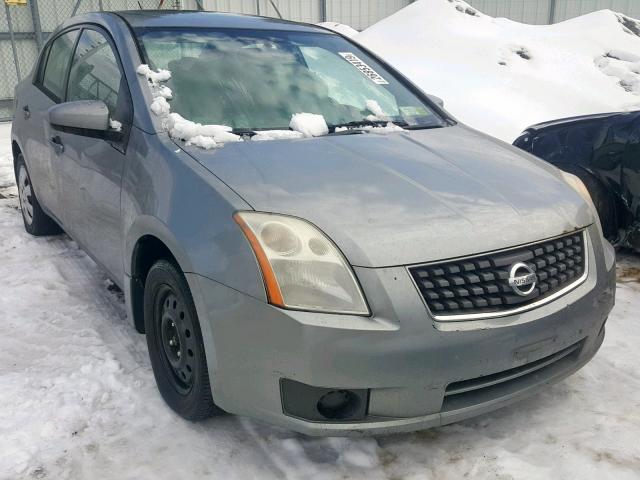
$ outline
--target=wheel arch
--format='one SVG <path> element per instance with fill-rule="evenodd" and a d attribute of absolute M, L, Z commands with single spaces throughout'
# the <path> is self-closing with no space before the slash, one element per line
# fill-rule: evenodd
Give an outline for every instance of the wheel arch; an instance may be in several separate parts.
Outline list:
<path fill-rule="evenodd" d="M 188 272 L 192 270 L 190 260 L 179 246 L 175 238 L 164 224 L 158 220 L 150 217 L 141 217 L 136 225 L 130 229 L 126 244 L 125 269 L 126 284 L 125 290 L 131 322 L 138 332 L 145 333 L 143 308 L 144 300 L 144 289 L 146 278 L 150 269 L 157 260 L 164 259 L 171 261 L 183 272 Z"/>
<path fill-rule="evenodd" d="M 196 309 L 199 318 L 206 318 L 202 296 L 197 285 L 190 280 L 194 271 L 192 259 L 181 246 L 176 237 L 169 228 L 158 218 L 151 216 L 139 216 L 127 231 L 125 238 L 125 275 L 124 290 L 126 302 L 127 314 L 130 322 L 139 333 L 145 334 L 144 302 L 145 282 L 150 269 L 157 260 L 166 259 L 173 262 L 180 271 L 185 275 Z M 200 327 L 204 339 L 206 356 L 211 377 L 216 367 L 216 354 L 213 342 L 213 334 L 209 322 L 200 321 Z"/>
<path fill-rule="evenodd" d="M 22 149 L 17 140 L 14 138 L 11 145 L 12 149 L 12 156 L 13 160 L 14 172 L 16 172 L 18 155 L 23 154 L 23 153 Z"/>

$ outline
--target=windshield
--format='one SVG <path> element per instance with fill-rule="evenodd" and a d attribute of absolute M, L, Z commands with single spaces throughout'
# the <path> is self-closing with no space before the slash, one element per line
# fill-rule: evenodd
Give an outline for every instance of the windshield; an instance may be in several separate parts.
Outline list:
<path fill-rule="evenodd" d="M 304 112 L 323 115 L 329 127 L 391 121 L 407 128 L 430 128 L 448 125 L 444 119 L 401 83 L 386 69 L 363 51 L 337 35 L 321 33 L 306 33 L 283 31 L 183 28 L 174 30 L 161 29 L 143 29 L 136 32 L 149 64 L 153 69 L 168 69 L 172 75 L 167 85 L 174 91 L 170 110 L 193 122 L 231 126 L 235 130 L 288 129 L 293 114 Z"/>

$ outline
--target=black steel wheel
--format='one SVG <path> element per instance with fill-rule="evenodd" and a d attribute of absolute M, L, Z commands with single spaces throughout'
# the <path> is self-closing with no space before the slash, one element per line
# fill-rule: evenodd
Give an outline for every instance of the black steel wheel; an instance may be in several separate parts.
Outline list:
<path fill-rule="evenodd" d="M 169 286 L 164 285 L 159 289 L 155 303 L 158 311 L 155 313 L 161 324 L 158 330 L 159 340 L 163 348 L 165 367 L 171 374 L 170 379 L 172 386 L 180 393 L 187 394 L 193 386 L 193 381 L 195 340 L 193 324 L 183 299 L 178 296 Z"/>
<path fill-rule="evenodd" d="M 23 155 L 19 154 L 16 160 L 15 171 L 20 204 L 25 230 L 32 235 L 37 236 L 55 235 L 62 232 L 61 228 L 43 211 L 37 199 Z"/>
<path fill-rule="evenodd" d="M 181 271 L 172 263 L 166 260 L 160 260 L 154 264 L 148 274 L 145 284 L 145 326 L 150 357 L 154 374 L 159 390 L 165 401 L 172 409 L 185 418 L 193 421 L 205 419 L 221 411 L 213 402 L 203 341 L 197 315 L 187 282 Z"/>

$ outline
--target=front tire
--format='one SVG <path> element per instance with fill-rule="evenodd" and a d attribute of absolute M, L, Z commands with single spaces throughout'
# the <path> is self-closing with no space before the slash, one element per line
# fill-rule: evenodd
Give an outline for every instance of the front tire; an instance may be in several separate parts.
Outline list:
<path fill-rule="evenodd" d="M 62 233 L 61 229 L 42 209 L 35 194 L 23 155 L 19 153 L 16 163 L 16 179 L 18 188 L 20 204 L 25 230 L 32 235 L 39 236 L 54 235 Z"/>
<path fill-rule="evenodd" d="M 202 420 L 223 412 L 213 402 L 202 335 L 194 303 L 186 279 L 182 273 L 173 263 L 166 260 L 159 260 L 151 267 L 145 283 L 144 300 L 144 313 L 147 342 L 151 363 L 158 388 L 165 402 L 177 413 L 186 419 L 192 421 Z"/>

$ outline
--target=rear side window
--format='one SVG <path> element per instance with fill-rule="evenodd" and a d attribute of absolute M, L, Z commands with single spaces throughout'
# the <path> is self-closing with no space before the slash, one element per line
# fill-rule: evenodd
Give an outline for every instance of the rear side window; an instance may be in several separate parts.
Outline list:
<path fill-rule="evenodd" d="M 54 100 L 58 102 L 62 100 L 64 96 L 66 75 L 71 59 L 73 49 L 78 33 L 77 29 L 61 35 L 53 41 L 50 47 L 48 56 L 42 79 L 42 85 Z"/>
<path fill-rule="evenodd" d="M 88 100 L 102 100 L 107 106 L 112 118 L 116 118 L 120 100 L 124 100 L 121 92 L 124 88 L 122 76 L 117 59 L 107 39 L 100 33 L 94 30 L 85 29 L 82 34 L 77 47 L 70 73 L 67 96 L 67 101 Z"/>

